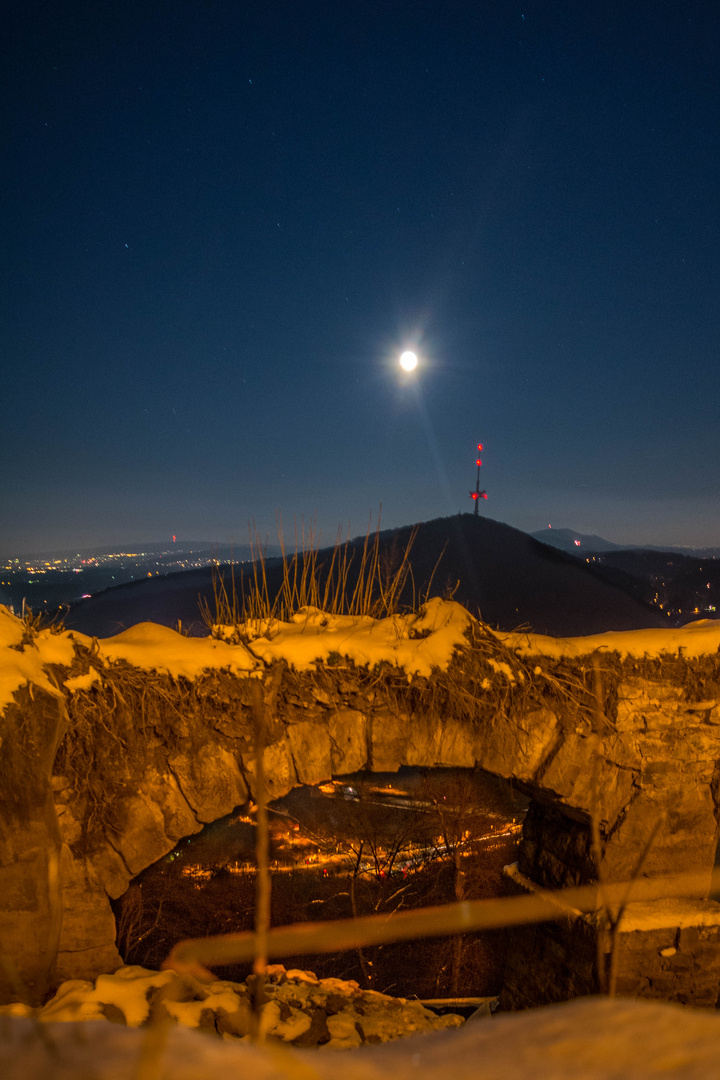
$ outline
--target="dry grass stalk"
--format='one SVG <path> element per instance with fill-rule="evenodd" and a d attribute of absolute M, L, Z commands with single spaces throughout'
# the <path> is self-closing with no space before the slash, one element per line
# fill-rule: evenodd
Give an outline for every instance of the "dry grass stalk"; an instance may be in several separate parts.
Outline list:
<path fill-rule="evenodd" d="M 278 516 L 278 533 L 281 552 L 282 576 L 281 585 L 273 597 L 269 584 L 265 552 L 256 530 L 250 537 L 252 568 L 248 576 L 241 571 L 239 592 L 234 567 L 231 563 L 229 588 L 219 568 L 213 567 L 213 611 L 205 598 L 200 598 L 200 609 L 203 620 L 209 626 L 238 627 L 248 622 L 257 626 L 288 620 L 302 608 L 313 607 L 331 615 L 383 618 L 399 612 L 401 594 L 412 575 L 409 557 L 417 530 L 413 530 L 397 567 L 383 568 L 381 556 L 379 519 L 375 531 L 368 527 L 357 567 L 353 567 L 357 552 L 348 535 L 344 540 L 339 532 L 327 562 L 321 561 L 314 524 L 306 530 L 302 519 L 299 534 L 296 523 L 293 554 L 289 554 L 285 542 L 281 518 Z M 428 596 L 433 578 L 425 591 Z"/>
<path fill-rule="evenodd" d="M 271 885 L 269 863 L 268 799 L 264 768 L 264 756 L 266 732 L 264 695 L 262 683 L 254 679 L 252 689 L 252 701 L 255 726 L 255 779 L 256 819 L 256 863 L 257 867 L 255 905 L 255 954 L 253 960 L 253 973 L 255 977 L 252 988 L 253 1022 L 253 1036 L 255 1041 L 262 1042 L 261 1010 L 264 999 L 263 992 L 267 962 L 267 937 L 270 924 L 270 899 Z"/>
<path fill-rule="evenodd" d="M 271 880 L 269 860 L 268 793 L 265 775 L 264 758 L 267 730 L 267 711 L 273 712 L 284 669 L 284 665 L 280 663 L 275 666 L 266 681 L 252 680 L 252 706 L 254 722 L 256 825 L 256 868 L 255 923 L 253 969 L 254 979 L 252 988 L 253 1020 L 253 1041 L 264 1042 L 264 1037 L 261 1020 L 261 1010 L 265 999 L 264 988 L 267 960 L 267 941 L 271 918 Z"/>
<path fill-rule="evenodd" d="M 23 636 L 20 643 L 20 647 L 31 643 L 41 630 L 48 630 L 52 633 L 60 633 L 65 630 L 64 619 L 65 609 L 60 606 L 54 613 L 40 612 L 34 613 L 23 597 L 20 619 L 24 626 Z"/>

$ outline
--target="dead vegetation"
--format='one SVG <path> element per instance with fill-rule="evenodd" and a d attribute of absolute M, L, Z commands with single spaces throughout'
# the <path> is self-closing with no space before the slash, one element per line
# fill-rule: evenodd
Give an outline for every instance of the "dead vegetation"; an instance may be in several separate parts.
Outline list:
<path fill-rule="evenodd" d="M 193 682 L 153 671 L 135 668 L 124 661 L 102 664 L 94 650 L 88 651 L 79 646 L 79 668 L 95 667 L 101 677 L 89 689 L 77 691 L 67 699 L 68 725 L 57 751 L 54 771 L 67 782 L 66 796 L 74 802 L 80 814 L 82 837 L 75 846 L 79 853 L 89 850 L 107 829 L 111 834 L 118 829 L 122 796 L 135 792 L 144 773 L 155 763 L 164 764 L 168 753 L 179 750 L 192 754 L 210 738 L 221 742 L 224 736 L 212 727 L 215 720 L 230 713 L 235 716 L 234 735 L 251 739 L 249 724 L 245 730 L 240 720 L 249 703 L 250 681 L 235 678 L 226 671 L 209 671 Z"/>
<path fill-rule="evenodd" d="M 288 621 L 302 608 L 313 607 L 329 615 L 382 618 L 405 611 L 415 611 L 430 595 L 435 571 L 422 595 L 416 595 L 410 558 L 417 528 L 412 531 L 402 551 L 392 542 L 387 549 L 382 549 L 379 518 L 375 531 L 369 526 L 361 549 L 339 533 L 332 548 L 323 550 L 316 545 L 315 526 L 295 528 L 294 551 L 288 553 L 281 522 L 278 518 L 278 535 L 281 551 L 279 576 L 270 568 L 257 532 L 250 536 L 251 570 L 230 565 L 229 577 L 217 566 L 213 573 L 213 609 L 205 599 L 199 599 L 202 619 L 210 629 L 234 627 L 243 641 L 242 627 Z M 410 597 L 407 603 L 401 602 L 410 585 Z"/>
<path fill-rule="evenodd" d="M 554 710 L 564 727 L 575 727 L 581 717 L 595 730 L 598 718 L 597 660 L 590 657 L 579 660 L 571 658 L 525 657 L 514 651 L 480 621 L 473 621 L 467 633 L 468 646 L 458 651 L 446 670 L 435 669 L 429 678 L 415 676 L 409 684 L 403 671 L 389 664 L 378 665 L 375 669 L 362 671 L 361 685 L 364 691 L 371 690 L 392 710 L 409 714 L 425 714 L 443 721 L 456 720 L 474 731 L 491 728 L 500 717 L 518 717 L 542 708 Z M 612 717 L 616 716 L 617 688 L 628 670 L 618 653 L 603 654 L 601 661 L 601 715 L 604 723 L 612 726 Z"/>
<path fill-rule="evenodd" d="M 691 659 L 675 654 L 638 660 L 607 651 L 580 658 L 525 657 L 514 651 L 481 622 L 472 621 L 466 648 L 459 650 L 447 670 L 435 670 L 429 678 L 416 676 L 409 681 L 404 671 L 387 662 L 365 669 L 339 657 L 336 664 L 318 664 L 314 672 L 284 671 L 278 692 L 276 725 L 269 734 L 272 742 L 281 736 L 285 725 L 310 709 L 343 707 L 385 709 L 400 715 L 425 715 L 444 722 L 457 721 L 473 732 L 488 731 L 502 719 L 507 721 L 545 707 L 554 711 L 564 729 L 574 729 L 580 719 L 600 735 L 613 728 L 617 715 L 618 689 L 624 681 L 638 679 L 668 683 L 679 688 L 687 706 L 720 696 L 720 658 L 714 655 Z M 95 667 L 101 677 L 93 686 L 70 695 L 54 770 L 66 778 L 74 798 L 81 807 L 86 847 L 101 830 L 115 827 L 113 806 L 139 781 L 139 770 L 145 768 L 155 753 L 196 748 L 209 736 L 222 740 L 223 732 L 252 741 L 250 680 L 232 677 L 228 672 L 210 672 L 192 683 L 120 663 L 100 664 L 96 651 L 78 647 L 73 675 Z M 6 739 L 0 761 L 0 787 L 11 791 L 10 774 L 23 776 L 34 769 L 32 721 L 23 711 L 22 723 L 0 733 Z"/>

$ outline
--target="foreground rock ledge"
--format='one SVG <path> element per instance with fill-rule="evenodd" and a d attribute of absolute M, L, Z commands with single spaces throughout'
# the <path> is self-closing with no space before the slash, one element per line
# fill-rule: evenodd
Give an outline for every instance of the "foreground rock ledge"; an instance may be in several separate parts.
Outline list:
<path fill-rule="evenodd" d="M 209 1038 L 180 1027 L 171 1030 L 157 1074 L 158 1080 L 206 1080 L 211 1076 L 227 1080 L 287 1080 L 288 1076 L 308 1075 L 308 1066 L 317 1080 L 337 1080 L 339 1066 L 344 1080 L 435 1080 L 439 1077 L 468 1080 L 639 1080 L 712 1080 L 720 1075 L 720 1018 L 714 1013 L 660 1003 L 590 998 L 467 1024 L 457 1031 L 433 1033 L 379 1046 L 366 1046 L 344 1052 L 341 1058 L 332 1053 L 237 1044 Z M 7 1080 L 76 1080 L 80 1076 L 101 1080 L 136 1076 L 146 1034 L 141 1030 L 97 1023 L 42 1025 L 28 1019 L 4 1018 L 0 1023 L 0 1074 Z"/>
<path fill-rule="evenodd" d="M 44 1023 L 104 1020 L 136 1028 L 167 1020 L 232 1040 L 249 1040 L 253 1025 L 252 999 L 255 976 L 242 983 L 220 980 L 207 984 L 169 970 L 155 971 L 138 966 L 124 966 L 112 975 L 101 975 L 93 982 L 78 979 L 65 981 L 45 1007 L 35 1009 L 19 1004 L 0 1007 L 0 1018 L 21 1015 Z M 357 983 L 333 978 L 319 979 L 311 972 L 270 964 L 261 989 L 260 1030 L 265 1039 L 298 1047 L 341 1049 L 385 1042 L 412 1034 L 461 1026 L 463 1018 L 454 1014 L 439 1016 L 415 1000 L 396 998 L 371 990 L 361 990 Z"/>

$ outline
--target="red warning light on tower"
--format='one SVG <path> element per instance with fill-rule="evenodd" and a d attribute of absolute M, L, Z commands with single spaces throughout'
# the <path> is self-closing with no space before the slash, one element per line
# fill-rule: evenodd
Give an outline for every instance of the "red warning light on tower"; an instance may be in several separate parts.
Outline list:
<path fill-rule="evenodd" d="M 487 493 L 483 490 L 480 489 L 480 468 L 482 465 L 482 461 L 479 456 L 476 459 L 477 473 L 476 484 L 476 488 L 469 493 L 474 502 L 475 506 L 474 512 L 477 517 L 478 514 L 479 498 L 487 499 Z M 477 448 L 479 452 L 483 450 L 483 444 L 478 443 Z"/>

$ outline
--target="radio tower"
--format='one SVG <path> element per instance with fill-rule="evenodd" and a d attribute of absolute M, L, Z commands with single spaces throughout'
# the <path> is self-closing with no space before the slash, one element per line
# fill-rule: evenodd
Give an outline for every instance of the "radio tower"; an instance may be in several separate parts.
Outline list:
<path fill-rule="evenodd" d="M 475 504 L 474 511 L 475 516 L 478 516 L 479 510 L 479 500 L 488 498 L 486 491 L 480 489 L 480 469 L 482 462 L 479 456 L 476 459 L 477 473 L 476 484 L 476 488 L 469 493 Z M 482 444 L 477 444 L 478 453 L 482 451 L 483 447 Z"/>

